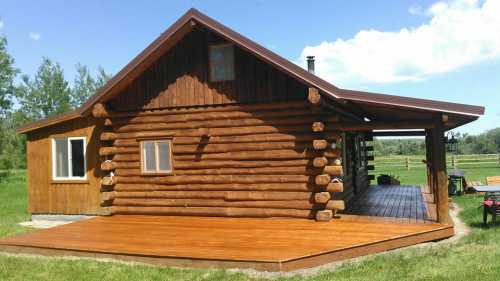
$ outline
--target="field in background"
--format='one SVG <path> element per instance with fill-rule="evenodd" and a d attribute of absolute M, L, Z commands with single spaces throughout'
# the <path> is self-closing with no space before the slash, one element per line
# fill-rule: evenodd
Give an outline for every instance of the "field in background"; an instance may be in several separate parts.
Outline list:
<path fill-rule="evenodd" d="M 375 160 L 370 163 L 375 166 L 375 170 L 370 173 L 376 176 L 383 174 L 389 174 L 398 176 L 402 184 L 422 185 L 426 183 L 426 171 L 425 164 L 421 162 L 426 157 L 423 155 L 413 155 L 409 156 L 375 156 Z M 464 170 L 467 181 L 480 181 L 484 183 L 487 176 L 500 176 L 500 154 L 477 154 L 475 155 L 459 155 L 447 156 L 447 164 L 448 170 L 455 169 Z"/>

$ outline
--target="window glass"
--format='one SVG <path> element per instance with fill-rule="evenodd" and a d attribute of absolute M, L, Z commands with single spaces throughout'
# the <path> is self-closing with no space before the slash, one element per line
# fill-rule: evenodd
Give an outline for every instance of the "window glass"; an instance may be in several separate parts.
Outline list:
<path fill-rule="evenodd" d="M 83 139 L 73 139 L 70 141 L 71 145 L 71 158 L 72 176 L 75 177 L 84 177 L 85 173 L 84 160 L 84 143 Z"/>
<path fill-rule="evenodd" d="M 150 171 L 155 171 L 156 169 L 156 160 L 155 145 L 153 141 L 145 141 L 143 144 L 143 148 L 144 160 L 143 162 L 144 166 L 144 170 L 149 172 Z"/>
<path fill-rule="evenodd" d="M 172 172 L 173 168 L 172 165 L 171 144 L 171 140 L 158 140 L 156 141 L 143 141 L 142 144 L 142 171 L 148 173 L 165 173 Z"/>
<path fill-rule="evenodd" d="M 170 141 L 161 141 L 156 144 L 158 144 L 158 148 L 159 166 L 159 170 L 162 171 L 171 171 L 170 156 Z"/>
<path fill-rule="evenodd" d="M 69 159 L 68 150 L 68 144 L 67 139 L 55 139 L 55 172 L 56 170 L 55 176 L 58 177 L 69 177 L 69 164 L 68 157 Z"/>
<path fill-rule="evenodd" d="M 229 44 L 224 45 L 216 45 L 210 46 L 209 52 L 210 72 L 210 79 L 212 82 L 223 81 L 234 80 L 234 52 L 233 45 Z"/>
<path fill-rule="evenodd" d="M 85 139 L 82 137 L 73 137 L 69 138 L 59 138 L 53 139 L 53 143 L 52 147 L 53 151 L 52 157 L 53 179 L 66 179 L 73 180 L 83 179 L 86 177 L 85 154 Z"/>

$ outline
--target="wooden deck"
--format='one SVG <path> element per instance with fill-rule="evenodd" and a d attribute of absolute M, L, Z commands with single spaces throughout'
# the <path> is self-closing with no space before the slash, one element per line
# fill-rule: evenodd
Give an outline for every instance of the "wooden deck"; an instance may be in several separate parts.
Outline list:
<path fill-rule="evenodd" d="M 426 204 L 423 198 L 420 187 L 416 186 L 403 185 L 383 186 L 373 185 L 368 188 L 367 191 L 357 198 L 345 211 L 346 214 L 366 216 L 388 217 L 397 218 L 402 221 L 415 222 L 425 222 L 428 220 Z"/>
<path fill-rule="evenodd" d="M 318 222 L 302 219 L 255 219 L 199 217 L 143 216 L 116 215 L 108 217 L 98 217 L 32 233 L 0 239 L 0 250 L 17 253 L 32 253 L 46 255 L 66 255 L 116 259 L 174 266 L 199 267 L 226 267 L 249 268 L 272 271 L 287 271 L 320 265 L 326 263 L 448 237 L 453 235 L 453 226 L 432 223 L 401 223 L 379 218 L 346 215 L 342 215 L 330 222 Z"/>

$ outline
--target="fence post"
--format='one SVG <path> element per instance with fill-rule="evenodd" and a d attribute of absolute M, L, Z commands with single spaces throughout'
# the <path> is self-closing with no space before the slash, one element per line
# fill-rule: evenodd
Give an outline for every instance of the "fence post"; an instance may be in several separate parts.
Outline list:
<path fill-rule="evenodd" d="M 409 157 L 407 156 L 405 160 L 405 163 L 407 170 L 411 170 L 410 169 Z"/>

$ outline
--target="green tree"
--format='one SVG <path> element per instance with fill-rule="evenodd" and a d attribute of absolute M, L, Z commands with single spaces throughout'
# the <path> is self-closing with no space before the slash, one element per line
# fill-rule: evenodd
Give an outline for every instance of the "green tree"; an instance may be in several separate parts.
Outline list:
<path fill-rule="evenodd" d="M 20 104 L 20 109 L 24 114 L 25 119 L 29 121 L 40 119 L 53 115 L 65 112 L 71 109 L 70 98 L 70 87 L 64 77 L 63 71 L 59 64 L 53 62 L 47 58 L 44 58 L 33 79 L 26 75 L 22 75 L 22 83 L 17 87 L 16 96 Z"/>
<path fill-rule="evenodd" d="M 14 59 L 7 53 L 7 41 L 5 37 L 0 37 L 0 169 L 8 169 L 22 167 L 25 162 L 23 141 L 15 133 L 15 126 L 13 123 L 12 115 L 15 114 L 12 109 L 14 92 L 14 80 L 19 71 L 14 66 Z M 24 153 L 15 155 L 17 153 Z"/>
<path fill-rule="evenodd" d="M 101 87 L 110 79 L 110 75 L 105 72 L 102 67 L 99 67 L 97 76 L 96 78 L 92 77 L 89 70 L 87 66 L 79 64 L 77 64 L 76 67 L 77 72 L 71 92 L 71 104 L 74 109 L 82 105 L 86 101 Z"/>
<path fill-rule="evenodd" d="M 18 70 L 14 66 L 14 59 L 8 54 L 7 49 L 7 39 L 4 37 L 0 37 L 0 115 L 3 119 L 5 113 L 11 109 L 12 103 L 12 95 L 14 91 L 14 79 L 18 73 Z"/>

